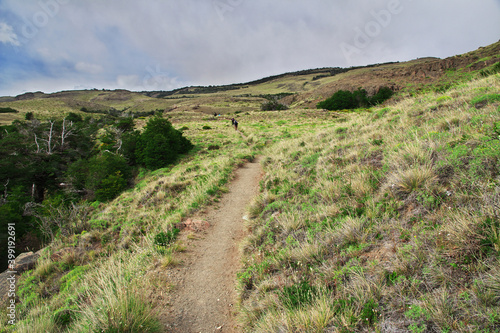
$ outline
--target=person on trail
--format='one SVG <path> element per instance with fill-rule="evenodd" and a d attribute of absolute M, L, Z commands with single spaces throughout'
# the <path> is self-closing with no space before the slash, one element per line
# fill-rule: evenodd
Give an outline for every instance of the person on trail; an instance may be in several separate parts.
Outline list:
<path fill-rule="evenodd" d="M 234 125 L 236 132 L 238 129 L 238 123 L 235 119 L 234 121 Z"/>
<path fill-rule="evenodd" d="M 233 117 L 231 120 L 233 127 L 235 123 L 235 119 Z"/>

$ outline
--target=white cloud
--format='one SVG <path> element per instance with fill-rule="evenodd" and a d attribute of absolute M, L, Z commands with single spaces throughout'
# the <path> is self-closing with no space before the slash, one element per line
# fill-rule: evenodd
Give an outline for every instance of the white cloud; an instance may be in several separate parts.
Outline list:
<path fill-rule="evenodd" d="M 96 74 L 101 73 L 103 69 L 100 65 L 83 62 L 79 62 L 75 65 L 75 69 L 80 72 L 91 74 Z"/>
<path fill-rule="evenodd" d="M 141 83 L 140 77 L 137 75 L 120 75 L 118 76 L 117 77 L 116 82 L 119 87 L 130 87 L 139 86 Z"/>
<path fill-rule="evenodd" d="M 7 17 L 14 28 L 0 23 L 0 41 L 9 44 L 18 43 L 16 31 L 23 46 L 18 56 L 0 65 L 1 91 L 22 80 L 14 71 L 25 70 L 63 82 L 73 82 L 68 88 L 81 85 L 110 88 L 165 90 L 176 88 L 182 84 L 207 85 L 244 82 L 290 71 L 319 67 L 360 65 L 388 61 L 402 61 L 424 56 L 444 57 L 470 51 L 498 40 L 498 30 L 492 22 L 500 22 L 499 0 L 481 0 L 481 6 L 469 0 L 414 1 L 408 0 L 367 0 L 345 1 L 317 0 L 251 0 L 163 0 L 49 1 L 60 4 L 56 13 L 50 16 L 44 5 L 50 0 L 36 1 L 0 0 L 0 21 Z M 358 31 L 370 31 L 369 39 L 349 61 L 342 51 L 341 44 L 355 45 Z M 44 12 L 50 19 L 42 26 L 37 26 L 36 38 L 22 38 L 24 25 L 37 23 L 36 18 Z M 396 3 L 401 4 L 389 19 L 382 15 Z M 1 72 L 2 66 L 9 69 L 8 76 Z M 28 80 L 35 75 L 28 74 L 23 77 Z M 42 85 L 38 90 L 47 89 Z"/>
<path fill-rule="evenodd" d="M 15 46 L 20 46 L 20 43 L 17 36 L 14 31 L 12 27 L 7 24 L 3 22 L 0 22 L 0 42 L 3 43 L 7 44 L 11 44 Z"/>

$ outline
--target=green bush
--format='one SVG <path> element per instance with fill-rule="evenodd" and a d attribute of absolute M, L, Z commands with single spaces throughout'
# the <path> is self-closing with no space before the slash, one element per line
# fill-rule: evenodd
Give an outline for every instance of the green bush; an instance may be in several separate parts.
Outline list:
<path fill-rule="evenodd" d="M 350 91 L 339 90 L 329 98 L 326 100 L 317 104 L 317 108 L 321 109 L 334 110 L 353 109 L 357 107 L 356 101 L 355 101 L 353 93 L 349 92 Z"/>
<path fill-rule="evenodd" d="M 375 105 L 380 104 L 384 102 L 392 97 L 394 93 L 390 88 L 386 87 L 381 87 L 377 93 L 378 94 L 376 94 L 370 98 L 369 102 L 371 105 Z"/>
<path fill-rule="evenodd" d="M 120 171 L 116 171 L 116 173 L 112 175 L 107 176 L 106 178 L 102 180 L 95 192 L 95 196 L 96 200 L 101 201 L 107 201 L 112 199 L 119 195 L 127 186 L 127 180 L 125 179 Z"/>
<path fill-rule="evenodd" d="M 193 146 L 189 140 L 182 136 L 182 132 L 174 129 L 171 123 L 166 119 L 156 116 L 148 121 L 144 131 L 138 139 L 136 150 L 136 156 L 139 163 L 150 169 L 158 169 L 167 166 L 175 161 L 179 154 L 188 152 Z"/>
<path fill-rule="evenodd" d="M 65 119 L 68 121 L 75 122 L 82 122 L 83 120 L 83 118 L 79 115 L 72 112 L 71 111 Z"/>
<path fill-rule="evenodd" d="M 67 173 L 67 177 L 71 179 L 71 182 L 76 189 L 88 193 L 94 192 L 96 199 L 100 201 L 105 201 L 113 199 L 117 195 L 126 188 L 128 180 L 131 178 L 131 170 L 124 157 L 116 154 L 105 152 L 86 160 L 80 160 L 69 166 Z"/>
<path fill-rule="evenodd" d="M 364 107 L 372 105 L 376 105 L 382 103 L 388 99 L 392 97 L 393 93 L 391 89 L 387 87 L 382 87 L 373 97 L 368 97 L 367 91 L 360 88 L 353 92 L 342 90 L 338 91 L 326 100 L 318 103 L 317 106 L 318 109 L 336 110 L 353 109 Z"/>
<path fill-rule="evenodd" d="M 121 130 L 125 132 L 132 131 L 134 128 L 134 121 L 132 117 L 128 117 L 126 118 L 122 118 L 117 122 L 116 127 Z"/>
<path fill-rule="evenodd" d="M 274 111 L 287 110 L 288 108 L 289 107 L 284 104 L 280 103 L 277 101 L 269 101 L 267 102 L 262 104 L 261 106 L 261 110 L 264 111 Z"/>
<path fill-rule="evenodd" d="M 0 109 L 0 113 L 18 113 L 18 111 L 12 108 L 8 107 L 3 107 L 1 108 Z"/>

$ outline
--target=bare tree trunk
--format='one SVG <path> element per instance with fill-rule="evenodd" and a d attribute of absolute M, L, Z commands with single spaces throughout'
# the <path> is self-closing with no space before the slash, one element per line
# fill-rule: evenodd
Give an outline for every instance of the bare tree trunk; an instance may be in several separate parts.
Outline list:
<path fill-rule="evenodd" d="M 37 152 L 36 150 L 37 155 L 40 151 L 40 147 L 38 141 L 38 139 L 36 133 L 34 133 L 35 141 L 37 148 Z"/>
<path fill-rule="evenodd" d="M 65 135 L 66 123 L 66 118 L 63 119 L 63 124 L 61 138 L 61 152 L 64 148 Z"/>
<path fill-rule="evenodd" d="M 61 151 L 65 150 L 64 149 L 65 139 L 73 133 L 71 129 L 73 124 L 73 122 L 69 122 L 68 126 L 68 130 L 67 131 L 66 124 L 66 118 L 63 119 L 63 124 L 61 136 Z"/>
<path fill-rule="evenodd" d="M 47 142 L 48 150 L 47 148 L 47 152 L 50 156 L 52 153 L 52 147 L 51 145 L 53 133 L 53 128 L 55 121 L 49 121 L 51 125 L 50 126 L 49 136 Z"/>

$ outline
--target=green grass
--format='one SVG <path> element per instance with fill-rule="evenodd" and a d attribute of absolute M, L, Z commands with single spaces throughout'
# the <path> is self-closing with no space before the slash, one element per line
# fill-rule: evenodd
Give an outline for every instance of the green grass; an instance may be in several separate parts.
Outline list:
<path fill-rule="evenodd" d="M 314 131 L 280 141 L 264 150 L 265 172 L 259 197 L 250 208 L 253 219 L 248 225 L 252 233 L 244 244 L 244 278 L 240 279 L 240 319 L 248 331 L 277 331 L 281 327 L 309 329 L 313 325 L 297 326 L 299 316 L 317 317 L 317 308 L 312 306 L 326 291 L 329 295 L 328 309 L 334 314 L 324 327 L 336 331 L 375 331 L 387 327 L 414 332 L 466 330 L 473 331 L 494 331 L 499 323 L 494 313 L 499 311 L 497 278 L 493 278 L 498 270 L 500 254 L 498 250 L 500 187 L 500 150 L 497 123 L 500 119 L 496 97 L 483 92 L 500 87 L 500 77 L 491 76 L 448 90 L 445 95 L 433 93 L 403 100 L 390 108 L 347 114 L 340 128 L 332 120 Z M 388 116 L 389 110 L 398 110 L 398 122 L 393 122 Z M 279 300 L 279 304 L 271 304 L 269 300 L 274 293 Z M 285 316 L 278 315 L 282 307 L 292 312 Z M 472 106 L 479 101 L 488 101 L 478 109 Z M 283 281 L 307 281 L 282 285 Z M 437 102 L 441 107 L 427 112 Z M 374 144 L 374 137 L 382 142 Z"/>

